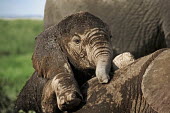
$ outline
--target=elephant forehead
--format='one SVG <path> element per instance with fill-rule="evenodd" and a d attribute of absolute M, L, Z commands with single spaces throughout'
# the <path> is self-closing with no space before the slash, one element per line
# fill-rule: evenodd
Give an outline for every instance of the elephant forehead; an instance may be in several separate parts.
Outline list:
<path fill-rule="evenodd" d="M 72 15 L 67 17 L 60 22 L 59 22 L 58 26 L 61 33 L 61 34 L 65 34 L 69 33 L 70 35 L 70 33 L 74 34 L 74 32 L 78 32 L 82 34 L 87 29 L 96 28 L 94 27 L 104 28 L 106 25 L 102 20 L 95 16 L 87 12 L 82 12 L 80 13 L 72 14 Z"/>
<path fill-rule="evenodd" d="M 71 29 L 70 30 L 70 35 L 72 35 L 77 34 L 81 36 L 81 35 L 84 36 L 89 32 L 92 30 L 90 29 L 94 29 L 89 26 L 81 26 L 77 25 L 77 26 Z"/>
<path fill-rule="evenodd" d="M 97 27 L 91 26 L 78 26 L 74 27 L 67 32 L 63 33 L 63 35 L 62 36 L 66 38 L 71 38 L 76 35 L 80 36 L 82 38 L 87 38 L 91 35 L 96 34 L 94 33 L 99 33 L 110 34 L 108 29 L 106 28 L 108 27 L 99 27 L 95 26 Z"/>

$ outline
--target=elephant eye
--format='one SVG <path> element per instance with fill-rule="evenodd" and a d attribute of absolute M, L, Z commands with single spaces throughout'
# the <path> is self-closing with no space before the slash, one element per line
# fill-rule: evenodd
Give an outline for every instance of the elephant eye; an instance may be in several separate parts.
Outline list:
<path fill-rule="evenodd" d="M 81 40 L 77 39 L 73 41 L 77 44 L 81 43 L 80 42 L 80 41 Z"/>
<path fill-rule="evenodd" d="M 75 44 L 80 44 L 81 40 L 82 39 L 78 36 L 74 36 L 73 39 L 72 39 Z"/>

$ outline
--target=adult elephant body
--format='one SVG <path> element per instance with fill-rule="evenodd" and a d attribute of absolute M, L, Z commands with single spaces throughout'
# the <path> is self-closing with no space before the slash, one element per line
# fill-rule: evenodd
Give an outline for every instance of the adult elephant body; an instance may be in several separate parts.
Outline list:
<path fill-rule="evenodd" d="M 83 106 L 74 112 L 68 112 L 71 113 L 169 113 L 170 109 L 169 102 L 170 104 L 170 77 L 169 75 L 170 71 L 168 67 L 170 66 L 170 49 L 167 50 L 163 49 L 157 51 L 150 55 L 141 58 L 137 60 L 133 63 L 127 66 L 116 71 L 115 72 L 114 76 L 111 80 L 109 84 L 100 84 L 96 78 L 91 79 L 81 87 L 81 91 L 84 97 L 85 102 Z M 15 107 L 17 111 L 21 109 L 25 111 L 34 110 L 38 113 L 42 113 L 42 108 L 41 104 L 40 104 L 42 100 L 41 95 L 44 95 L 43 90 L 47 90 L 46 94 L 51 95 L 46 104 L 45 108 L 52 109 L 51 113 L 68 113 L 57 110 L 56 98 L 51 87 L 52 82 L 37 76 L 37 73 L 34 73 L 28 81 L 20 93 L 16 102 L 16 106 Z"/>
<path fill-rule="evenodd" d="M 126 51 L 130 51 L 137 58 L 143 56 L 161 48 L 167 47 L 167 44 L 170 48 L 170 19 L 169 21 L 170 15 L 170 0 L 96 0 L 47 0 L 46 3 L 44 20 L 45 24 L 45 28 L 46 28 L 57 23 L 64 17 L 73 13 L 81 11 L 87 11 L 97 16 L 109 25 L 112 33 L 112 42 L 113 48 L 118 54 Z"/>

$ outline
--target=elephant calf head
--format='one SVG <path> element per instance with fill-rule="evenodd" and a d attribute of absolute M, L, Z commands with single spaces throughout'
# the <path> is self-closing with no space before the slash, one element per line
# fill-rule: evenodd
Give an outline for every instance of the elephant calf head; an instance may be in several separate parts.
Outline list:
<path fill-rule="evenodd" d="M 93 15 L 89 13 L 85 12 L 86 13 L 80 13 L 74 14 L 68 17 L 62 21 L 58 24 L 60 31 L 60 36 L 61 46 L 67 55 L 70 61 L 74 66 L 74 67 L 82 69 L 87 69 L 91 68 L 96 69 L 96 75 L 101 83 L 107 83 L 109 79 L 109 73 L 111 64 L 111 60 L 113 55 L 113 52 L 110 39 L 111 35 L 107 25 L 101 20 Z"/>

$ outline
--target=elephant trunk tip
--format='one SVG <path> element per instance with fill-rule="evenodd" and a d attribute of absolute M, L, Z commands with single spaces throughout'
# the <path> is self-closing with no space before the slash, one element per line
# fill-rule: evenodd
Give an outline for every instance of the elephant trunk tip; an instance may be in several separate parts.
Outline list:
<path fill-rule="evenodd" d="M 96 75 L 100 83 L 108 83 L 110 78 L 109 75 L 110 70 L 111 66 L 111 57 L 109 56 L 101 56 L 103 57 L 99 57 L 97 60 L 96 65 Z"/>

